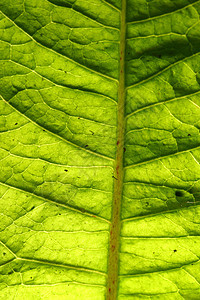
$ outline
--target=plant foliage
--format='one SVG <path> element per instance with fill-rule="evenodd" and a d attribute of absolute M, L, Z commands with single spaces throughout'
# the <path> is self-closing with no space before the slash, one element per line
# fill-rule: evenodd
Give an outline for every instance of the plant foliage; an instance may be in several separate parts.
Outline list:
<path fill-rule="evenodd" d="M 200 133 L 200 1 L 188 0 L 88 0 L 0 0 L 0 299 L 5 300 L 76 300 L 81 299 L 85 300 L 176 299 L 200 299 L 200 205 Z M 114 260 L 117 267 L 113 268 Z"/>

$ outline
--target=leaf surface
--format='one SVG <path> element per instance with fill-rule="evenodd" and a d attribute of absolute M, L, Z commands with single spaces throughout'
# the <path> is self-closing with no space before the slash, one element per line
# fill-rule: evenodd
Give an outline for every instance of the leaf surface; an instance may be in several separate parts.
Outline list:
<path fill-rule="evenodd" d="M 1 0 L 0 5 L 0 217 L 0 298 L 4 300 L 41 299 L 127 300 L 134 299 L 200 299 L 200 211 L 199 207 L 200 199 L 200 52 L 200 2 L 192 0 L 163 1 L 121 0 Z"/>

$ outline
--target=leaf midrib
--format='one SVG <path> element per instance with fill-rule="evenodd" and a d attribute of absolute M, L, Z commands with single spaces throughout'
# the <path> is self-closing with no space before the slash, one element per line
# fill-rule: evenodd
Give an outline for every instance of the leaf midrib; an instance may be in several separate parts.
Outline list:
<path fill-rule="evenodd" d="M 117 299 L 118 287 L 118 277 L 119 245 L 121 222 L 120 218 L 121 214 L 121 203 L 123 183 L 124 169 L 123 165 L 124 145 L 125 118 L 124 116 L 125 98 L 125 48 L 126 26 L 126 0 L 122 0 L 121 17 L 120 40 L 120 57 L 119 74 L 118 97 L 117 139 L 116 159 L 114 165 L 114 187 L 112 209 L 112 217 L 110 229 L 109 255 L 108 258 L 108 272 L 107 293 L 106 300 L 113 300 Z"/>

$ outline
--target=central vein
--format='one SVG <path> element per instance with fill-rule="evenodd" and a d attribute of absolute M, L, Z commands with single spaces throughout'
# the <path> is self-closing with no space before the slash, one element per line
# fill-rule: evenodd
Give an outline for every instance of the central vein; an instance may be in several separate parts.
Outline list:
<path fill-rule="evenodd" d="M 123 165 L 124 143 L 124 134 L 125 122 L 124 118 L 125 96 L 125 47 L 126 25 L 126 0 L 122 0 L 121 20 L 120 43 L 120 72 L 119 77 L 118 100 L 118 116 L 117 139 L 117 147 L 115 164 L 114 185 L 113 204 L 112 219 L 110 233 L 110 239 L 108 267 L 108 273 L 107 296 L 107 300 L 113 300 L 117 299 L 118 281 L 118 272 L 119 250 L 120 229 L 121 225 L 120 219 L 121 205 L 122 196 L 123 180 Z"/>

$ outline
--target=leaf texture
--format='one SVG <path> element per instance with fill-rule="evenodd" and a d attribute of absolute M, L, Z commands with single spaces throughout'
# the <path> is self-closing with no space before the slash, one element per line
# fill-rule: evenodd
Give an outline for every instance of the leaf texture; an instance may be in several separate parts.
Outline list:
<path fill-rule="evenodd" d="M 188 0 L 165 1 L 123 0 L 0 0 L 0 256 L 0 298 L 4 300 L 77 299 L 91 300 L 170 299 L 200 299 L 200 165 L 200 20 L 200 1 Z"/>

